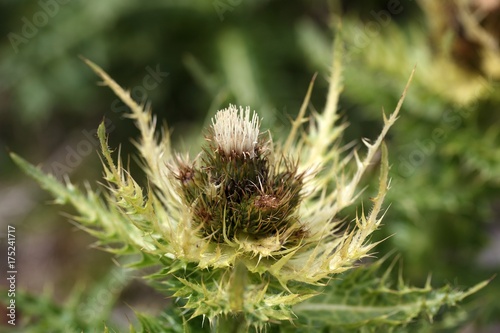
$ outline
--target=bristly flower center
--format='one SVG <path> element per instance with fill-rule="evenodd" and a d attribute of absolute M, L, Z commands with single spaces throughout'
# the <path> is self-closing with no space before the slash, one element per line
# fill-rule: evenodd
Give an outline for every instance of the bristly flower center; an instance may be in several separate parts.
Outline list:
<path fill-rule="evenodd" d="M 258 142 L 260 122 L 258 116 L 254 111 L 252 115 L 248 106 L 245 110 L 240 106 L 239 111 L 235 105 L 231 105 L 227 108 L 219 111 L 212 120 L 213 140 L 215 141 L 219 153 L 228 157 L 235 156 L 243 156 L 251 159 L 255 157 L 255 150 Z"/>

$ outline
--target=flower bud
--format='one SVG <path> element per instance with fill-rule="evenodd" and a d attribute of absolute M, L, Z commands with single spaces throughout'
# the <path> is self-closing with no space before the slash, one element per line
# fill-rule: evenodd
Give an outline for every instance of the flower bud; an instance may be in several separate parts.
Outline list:
<path fill-rule="evenodd" d="M 208 143 L 200 156 L 200 165 L 196 167 L 178 162 L 178 179 L 184 200 L 191 208 L 194 225 L 200 228 L 202 235 L 220 243 L 244 239 L 257 240 L 272 237 L 278 238 L 283 246 L 292 235 L 305 234 L 291 232 L 301 229 L 298 225 L 298 219 L 294 214 L 300 202 L 302 185 L 302 176 L 297 173 L 297 168 L 282 157 L 276 164 L 271 157 L 272 151 L 259 137 L 259 119 L 255 111 L 251 116 L 249 107 L 237 109 L 233 104 L 229 108 L 219 111 L 215 116 L 207 139 Z"/>

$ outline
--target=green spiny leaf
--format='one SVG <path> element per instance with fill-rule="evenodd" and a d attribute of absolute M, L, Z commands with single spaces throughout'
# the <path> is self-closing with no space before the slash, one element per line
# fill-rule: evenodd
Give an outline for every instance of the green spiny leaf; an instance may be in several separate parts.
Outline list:
<path fill-rule="evenodd" d="M 57 204 L 64 204 L 69 203 L 78 211 L 79 215 L 73 218 L 79 223 L 79 227 L 100 240 L 96 244 L 111 252 L 119 254 L 129 254 L 133 248 L 144 248 L 149 246 L 145 244 L 143 233 L 132 223 L 127 215 L 121 214 L 117 209 L 119 208 L 112 205 L 106 205 L 100 197 L 87 186 L 87 190 L 85 194 L 68 181 L 65 185 L 61 183 L 53 176 L 49 174 L 45 174 L 38 168 L 30 164 L 16 154 L 11 153 L 11 157 L 16 164 L 28 175 L 37 181 L 41 186 L 52 194 Z"/>
<path fill-rule="evenodd" d="M 483 288 L 489 281 L 484 281 L 465 291 L 457 290 L 448 285 L 437 289 L 432 289 L 429 281 L 424 288 L 409 287 L 401 281 L 395 289 L 391 287 L 387 273 L 378 278 L 376 270 L 380 267 L 380 262 L 367 267 L 360 267 L 345 274 L 338 279 L 333 281 L 324 290 L 322 294 L 298 305 L 293 309 L 302 324 L 317 328 L 358 328 L 366 326 L 388 329 L 403 326 L 413 321 L 418 320 L 432 319 L 443 306 L 454 306 L 468 296 Z"/>

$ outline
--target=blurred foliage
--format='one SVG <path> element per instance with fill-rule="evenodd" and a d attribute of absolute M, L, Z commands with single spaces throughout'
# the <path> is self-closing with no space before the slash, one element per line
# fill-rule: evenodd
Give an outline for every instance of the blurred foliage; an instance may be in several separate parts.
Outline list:
<path fill-rule="evenodd" d="M 392 159 L 392 188 L 387 197 L 392 204 L 388 212 L 387 224 L 379 236 L 390 238 L 379 247 L 382 253 L 394 247 L 401 251 L 405 263 L 404 272 L 414 280 L 425 280 L 425 271 L 430 271 L 437 280 L 456 279 L 465 285 L 496 273 L 500 264 L 494 245 L 500 242 L 494 232 L 500 229 L 498 210 L 500 194 L 500 155 L 497 149 L 500 145 L 499 100 L 500 61 L 498 28 L 491 29 L 490 20 L 499 25 L 500 5 L 488 11 L 469 6 L 479 6 L 480 2 L 445 1 L 441 2 L 421 1 L 424 12 L 409 22 L 397 23 L 388 12 L 372 12 L 373 16 L 364 21 L 355 16 L 343 17 L 342 31 L 350 63 L 346 66 L 344 104 L 346 112 L 362 113 L 366 124 L 371 125 L 378 118 L 382 108 L 391 109 L 400 94 L 398 89 L 416 64 L 417 70 L 414 81 L 405 102 L 405 111 L 402 115 L 389 143 Z M 313 22 L 305 22 L 299 33 L 304 50 L 323 50 L 322 54 L 309 55 L 310 62 L 319 68 L 324 68 L 330 55 L 325 46 L 329 44 L 328 37 Z M 483 312 L 481 320 L 487 322 L 499 317 L 500 304 L 498 300 L 483 294 L 481 305 L 489 309 Z M 482 44 L 474 37 L 479 33 L 470 31 L 462 12 L 475 21 L 474 28 L 493 39 L 494 46 Z M 487 293 L 500 292 L 500 285 L 495 282 Z M 362 133 L 367 129 L 362 124 L 358 131 Z M 490 260 L 480 260 L 489 254 Z"/>
<path fill-rule="evenodd" d="M 108 323 L 116 301 L 131 279 L 131 275 L 122 268 L 114 268 L 98 282 L 91 286 L 76 285 L 63 304 L 54 303 L 54 295 L 48 288 L 43 294 L 33 295 L 21 289 L 16 296 L 17 312 L 16 329 L 27 333 L 46 332 L 63 332 L 72 333 L 102 331 L 104 327 L 104 323 Z M 5 297 L 6 292 L 1 295 Z"/>
<path fill-rule="evenodd" d="M 499 68 L 492 43 L 498 43 L 498 7 L 476 7 L 489 1 L 469 1 L 480 18 L 476 21 L 491 38 L 487 38 L 470 24 L 467 8 L 454 6 L 460 1 L 400 1 L 402 9 L 389 13 L 389 1 L 353 2 L 297 1 L 292 4 L 283 0 L 234 1 L 172 0 L 140 2 L 135 0 L 109 1 L 58 1 L 57 9 L 47 9 L 37 1 L 0 1 L 0 28 L 4 37 L 0 45 L 0 144 L 34 161 L 42 161 L 49 170 L 54 161 L 64 162 L 68 155 L 66 147 L 73 147 L 86 138 L 82 131 L 93 131 L 104 115 L 116 125 L 121 118 L 120 104 L 113 104 L 114 96 L 93 85 L 95 77 L 77 57 L 82 55 L 101 65 L 120 83 L 129 88 L 144 87 L 144 78 L 150 73 L 147 68 L 169 72 L 155 89 L 147 90 L 147 95 L 160 119 L 172 125 L 174 137 L 182 147 L 189 147 L 206 120 L 217 108 L 228 103 L 251 104 L 264 118 L 264 127 L 272 127 L 275 134 L 289 125 L 288 119 L 297 113 L 313 73 L 327 74 L 333 23 L 342 21 L 342 33 L 349 56 L 345 71 L 345 86 L 341 104 L 351 123 L 346 135 L 346 142 L 363 134 L 372 138 L 378 132 L 381 109 L 392 110 L 413 66 L 417 65 L 417 74 L 405 102 L 403 113 L 391 133 L 392 185 L 387 201 L 391 203 L 380 238 L 392 236 L 378 247 L 381 254 L 394 247 L 403 254 L 405 275 L 415 283 L 425 281 L 430 272 L 438 282 L 456 279 L 458 284 L 470 286 L 492 275 L 499 270 L 498 252 L 486 264 L 481 259 L 497 240 L 500 228 L 500 181 Z M 485 326 L 497 322 L 500 315 L 499 284 L 495 279 L 472 305 L 481 308 L 477 322 Z M 94 152 L 69 170 L 75 178 L 93 178 L 100 173 Z M 5 153 L 0 150 L 0 184 L 8 184 L 20 177 Z M 39 12 L 48 13 L 55 13 L 29 37 L 23 37 L 23 31 Z M 122 129 L 113 135 L 113 140 L 124 142 L 135 133 L 129 122 L 119 122 Z M 311 105 L 321 105 L 328 83 L 317 79 Z M 40 221 L 32 214 L 28 223 L 52 223 L 46 216 Z M 13 45 L 11 32 L 27 41 Z M 136 100 L 145 98 L 137 88 Z"/>

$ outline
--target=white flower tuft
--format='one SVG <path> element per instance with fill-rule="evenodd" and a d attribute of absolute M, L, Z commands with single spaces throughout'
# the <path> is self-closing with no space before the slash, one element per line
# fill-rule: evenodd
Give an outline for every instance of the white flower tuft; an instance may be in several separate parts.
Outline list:
<path fill-rule="evenodd" d="M 229 107 L 218 111 L 212 120 L 213 138 L 218 147 L 219 152 L 227 156 L 240 155 L 251 158 L 255 158 L 255 149 L 258 141 L 260 122 L 255 110 L 250 118 L 250 107 L 247 106 L 245 110 L 240 105 L 239 112 L 235 105 L 230 104 Z"/>

